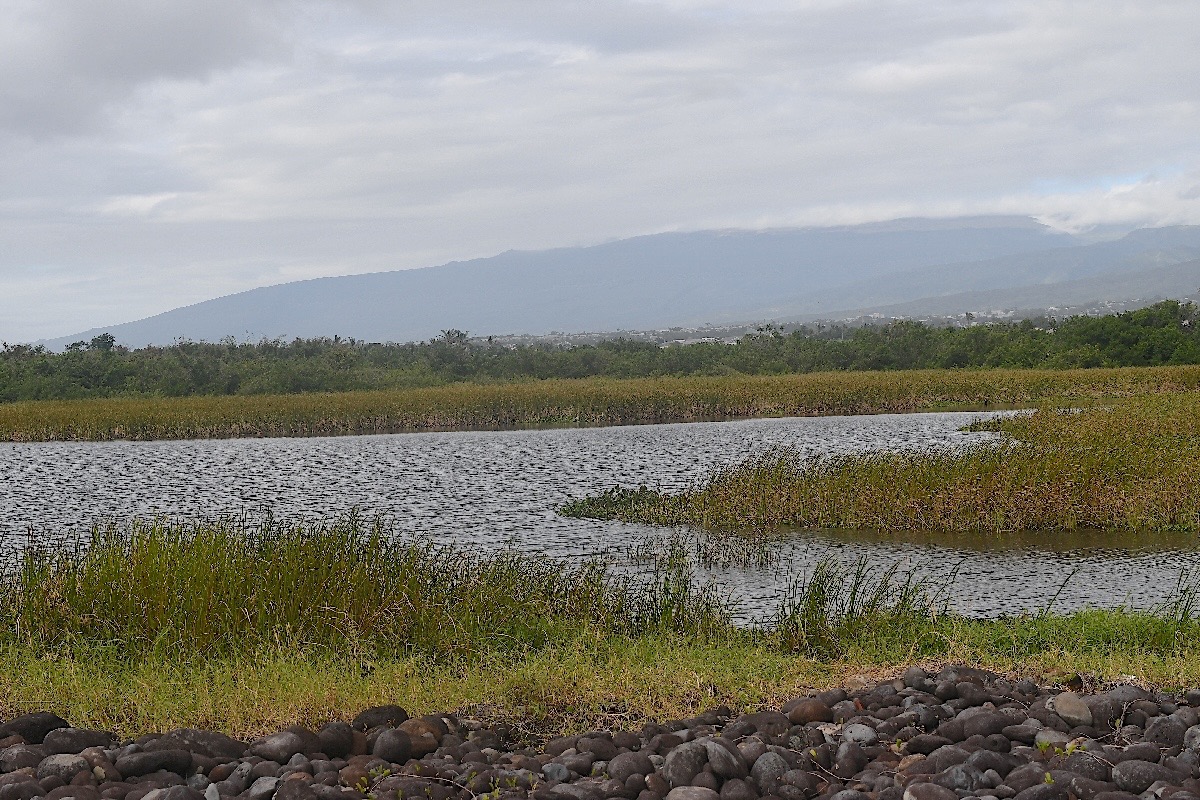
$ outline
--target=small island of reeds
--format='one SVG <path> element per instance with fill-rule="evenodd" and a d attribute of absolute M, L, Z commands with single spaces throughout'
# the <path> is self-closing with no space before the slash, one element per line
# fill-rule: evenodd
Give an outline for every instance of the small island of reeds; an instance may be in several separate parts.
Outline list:
<path fill-rule="evenodd" d="M 620 487 L 570 504 L 562 510 L 569 515 L 720 529 L 831 528 L 993 532 L 1087 528 L 1132 531 L 1200 531 L 1200 394 L 1193 392 L 1117 399 L 1085 408 L 1049 404 L 1032 413 L 979 422 L 973 428 L 1000 432 L 1001 439 L 949 451 L 877 452 L 809 458 L 787 449 L 772 451 L 718 470 L 693 489 L 672 495 L 645 488 Z"/>

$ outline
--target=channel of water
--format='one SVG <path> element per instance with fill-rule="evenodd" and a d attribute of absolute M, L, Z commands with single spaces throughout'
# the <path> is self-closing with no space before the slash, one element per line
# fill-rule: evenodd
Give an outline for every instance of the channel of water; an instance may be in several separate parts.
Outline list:
<path fill-rule="evenodd" d="M 458 432 L 349 437 L 136 442 L 0 444 L 0 537 L 16 547 L 27 538 L 69 540 L 85 536 L 93 523 L 159 515 L 206 516 L 270 511 L 278 518 L 310 518 L 351 512 L 386 515 L 398 531 L 471 548 L 513 547 L 554 558 L 579 559 L 605 553 L 618 559 L 664 531 L 646 526 L 562 518 L 555 510 L 565 501 L 619 484 L 678 489 L 698 482 L 714 468 L 782 444 L 813 454 L 885 449 L 954 447 L 995 435 L 963 432 L 962 427 L 987 413 L 955 412 L 924 414 L 766 419 L 603 428 Z M 778 545 L 779 559 L 769 568 L 712 569 L 705 572 L 739 602 L 745 620 L 771 612 L 788 585 L 823 557 L 902 565 L 948 583 L 951 606 L 960 612 L 991 615 L 1100 606 L 1151 607 L 1169 595 L 1183 574 L 1200 575 L 1200 549 L 1192 536 L 1116 536 L 1098 533 L 991 537 L 920 534 L 901 537 L 870 532 L 802 531 Z"/>

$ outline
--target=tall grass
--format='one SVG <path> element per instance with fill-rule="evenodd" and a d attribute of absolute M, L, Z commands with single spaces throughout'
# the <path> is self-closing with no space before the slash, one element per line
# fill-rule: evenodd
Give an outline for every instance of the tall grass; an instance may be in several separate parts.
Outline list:
<path fill-rule="evenodd" d="M 613 490 L 569 505 L 563 513 L 676 525 L 684 524 L 723 529 L 770 529 L 788 527 L 963 531 L 991 531 L 1093 529 L 1200 531 L 1200 393 L 1183 393 L 1114 400 L 1107 405 L 1066 412 L 1049 405 L 1033 414 L 989 422 L 986 427 L 1004 432 L 1006 440 L 947 452 L 889 452 L 809 458 L 789 449 L 775 450 L 714 472 L 701 486 L 672 496 L 646 490 Z"/>
<path fill-rule="evenodd" d="M 845 655 L 849 647 L 886 639 L 892 647 L 897 636 L 937 627 L 940 619 L 948 614 L 948 599 L 944 591 L 953 575 L 938 585 L 913 571 L 901 572 L 898 563 L 877 572 L 861 557 L 849 565 L 827 560 L 820 561 L 806 577 L 792 584 L 768 627 L 769 633 L 783 648 L 822 658 L 837 658 Z"/>
<path fill-rule="evenodd" d="M 948 407 L 1025 406 L 1050 398 L 1067 398 L 1080 404 L 1103 398 L 1200 389 L 1200 366 L 1055 371 L 1035 370 L 930 370 L 926 371 L 813 373 L 804 375 L 704 377 L 617 380 L 613 379 L 554 380 L 498 385 L 461 384 L 431 388 L 316 394 L 20 402 L 0 405 L 0 441 L 133 440 L 365 434 L 428 430 L 453 430 L 560 425 L 585 426 L 689 421 L 722 418 L 907 412 Z"/>
<path fill-rule="evenodd" d="M 397 542 L 383 524 L 350 518 L 327 524 L 286 525 L 272 520 L 142 524 L 98 530 L 90 547 L 35 547 L 10 566 L 0 585 L 0 717 L 47 707 L 75 722 L 133 734 L 183 725 L 213 727 L 244 736 L 353 714 L 366 705 L 397 701 L 415 713 L 461 709 L 543 735 L 602 726 L 636 726 L 648 718 L 678 718 L 724 703 L 746 709 L 778 704 L 814 686 L 835 684 L 852 674 L 886 675 L 912 662 L 964 661 L 994 669 L 1048 676 L 1081 671 L 1102 678 L 1131 674 L 1172 687 L 1200 683 L 1200 635 L 1195 584 L 1182 578 L 1174 599 L 1149 613 L 1118 610 L 1038 614 L 1002 619 L 969 619 L 947 611 L 945 585 L 911 572 L 824 561 L 793 587 L 775 614 L 756 627 L 735 628 L 713 588 L 698 583 L 689 542 L 667 539 L 636 582 L 615 576 L 598 563 L 573 566 L 511 554 L 468 553 L 420 542 Z"/>
<path fill-rule="evenodd" d="M 275 648 L 365 659 L 408 653 L 455 655 L 542 647 L 591 630 L 609 634 L 635 635 L 655 631 L 715 635 L 728 627 L 728 611 L 713 597 L 694 585 L 685 564 L 665 564 L 642 583 L 616 576 L 601 561 L 570 565 L 510 552 L 481 554 L 422 541 L 398 541 L 381 521 L 367 522 L 353 516 L 331 523 L 284 524 L 273 520 L 224 519 L 189 523 L 145 522 L 96 529 L 89 544 L 68 549 L 56 545 L 27 548 L 0 582 L 0 615 L 8 639 L 42 648 L 103 645 L 124 653 L 229 655 Z"/>

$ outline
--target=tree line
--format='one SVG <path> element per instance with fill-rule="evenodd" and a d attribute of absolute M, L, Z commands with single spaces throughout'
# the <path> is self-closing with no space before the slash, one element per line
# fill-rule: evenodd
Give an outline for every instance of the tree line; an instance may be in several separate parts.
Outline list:
<path fill-rule="evenodd" d="M 1194 304 L 1167 300 L 1143 309 L 1109 316 L 1029 319 L 1018 322 L 942 327 L 910 321 L 855 327 L 837 325 L 801 328 L 789 333 L 768 325 L 731 343 L 711 342 L 664 346 L 634 339 L 617 339 L 590 345 L 508 344 L 472 339 L 463 331 L 449 330 L 424 343 L 369 343 L 341 337 L 243 342 L 228 339 L 217 343 L 180 341 L 170 346 L 130 349 L 118 345 L 110 333 L 72 344 L 59 354 L 37 345 L 0 345 L 0 401 L 129 396 L 165 396 L 291 393 L 428 386 L 467 381 L 494 382 L 603 376 L 613 378 L 734 374 L 776 374 L 834 370 L 895 370 L 937 368 L 1072 368 L 1200 364 L 1200 312 Z"/>

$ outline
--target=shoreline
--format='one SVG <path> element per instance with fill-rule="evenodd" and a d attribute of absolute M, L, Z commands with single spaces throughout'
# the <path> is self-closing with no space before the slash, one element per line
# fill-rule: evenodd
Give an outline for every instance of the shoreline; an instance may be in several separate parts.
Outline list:
<path fill-rule="evenodd" d="M 412 716 L 395 702 L 373 706 L 348 719 L 289 726 L 244 741 L 215 730 L 173 726 L 164 732 L 123 738 L 104 730 L 74 727 L 48 710 L 22 714 L 0 726 L 0 795 L 21 800 L 75 798 L 87 800 L 353 800 L 470 800 L 481 797 L 544 800 L 954 800 L 969 796 L 1002 800 L 1127 800 L 1141 796 L 1190 800 L 1200 795 L 1200 688 L 1169 695 L 1126 682 L 1097 688 L 1072 679 L 1067 686 L 1046 686 L 1028 678 L 964 666 L 890 668 L 885 676 L 859 676 L 822 691 L 797 689 L 786 702 L 740 713 L 717 702 L 682 719 L 623 723 L 533 736 L 516 721 L 494 724 L 479 716 L 440 713 Z"/>

